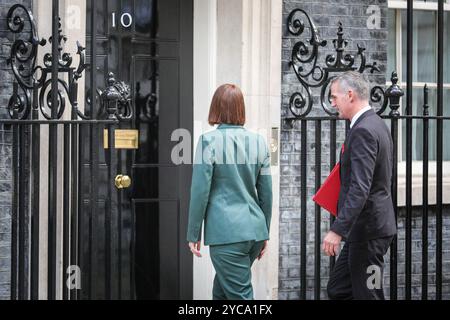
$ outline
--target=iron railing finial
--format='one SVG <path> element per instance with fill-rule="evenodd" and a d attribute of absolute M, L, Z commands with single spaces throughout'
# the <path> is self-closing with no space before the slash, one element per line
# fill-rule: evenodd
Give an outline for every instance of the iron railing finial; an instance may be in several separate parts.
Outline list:
<path fill-rule="evenodd" d="M 404 94 L 403 90 L 401 88 L 398 84 L 398 76 L 396 71 L 393 71 L 391 77 L 391 81 L 392 83 L 390 87 L 386 90 L 385 95 L 386 98 L 389 99 L 389 106 L 391 110 L 390 115 L 393 116 L 399 116 L 400 114 L 398 110 L 400 106 L 400 99 Z"/>

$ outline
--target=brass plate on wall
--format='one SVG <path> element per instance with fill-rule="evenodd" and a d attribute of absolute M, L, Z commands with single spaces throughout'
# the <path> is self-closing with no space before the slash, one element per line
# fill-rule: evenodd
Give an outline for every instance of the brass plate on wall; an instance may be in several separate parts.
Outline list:
<path fill-rule="evenodd" d="M 139 132 L 138 130 L 122 129 L 116 129 L 118 130 L 114 130 L 115 134 L 115 149 L 138 149 L 139 141 Z M 104 149 L 108 149 L 108 131 L 106 128 L 104 131 Z"/>

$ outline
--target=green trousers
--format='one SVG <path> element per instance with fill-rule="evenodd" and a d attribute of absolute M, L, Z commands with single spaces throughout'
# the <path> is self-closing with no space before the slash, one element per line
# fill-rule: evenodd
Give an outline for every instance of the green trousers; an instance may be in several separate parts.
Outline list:
<path fill-rule="evenodd" d="M 260 253 L 264 245 L 264 241 L 247 241 L 243 242 L 221 245 L 210 245 L 210 256 L 216 272 L 213 287 L 213 300 L 253 300 L 253 290 L 251 280 L 251 266 Z"/>

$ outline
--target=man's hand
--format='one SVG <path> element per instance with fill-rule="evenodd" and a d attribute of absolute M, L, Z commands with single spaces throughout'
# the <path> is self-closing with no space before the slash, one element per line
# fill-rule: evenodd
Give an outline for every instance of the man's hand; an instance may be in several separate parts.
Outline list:
<path fill-rule="evenodd" d="M 334 256 L 338 254 L 340 248 L 340 244 L 342 237 L 334 232 L 333 231 L 329 231 L 325 237 L 323 241 L 323 244 L 322 248 L 325 253 L 329 256 Z"/>
<path fill-rule="evenodd" d="M 195 243 L 193 242 L 189 242 L 189 246 L 192 253 L 198 257 L 202 257 L 201 252 L 200 254 L 201 242 L 199 241 Z"/>

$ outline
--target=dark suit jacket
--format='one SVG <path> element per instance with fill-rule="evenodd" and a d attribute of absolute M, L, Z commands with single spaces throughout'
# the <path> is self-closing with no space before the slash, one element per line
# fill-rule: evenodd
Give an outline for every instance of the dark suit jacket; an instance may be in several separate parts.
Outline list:
<path fill-rule="evenodd" d="M 362 114 L 351 129 L 344 144 L 344 150 L 341 154 L 341 167 L 340 171 L 341 187 L 338 204 L 338 216 L 330 229 L 340 235 L 348 242 L 363 241 L 390 236 L 396 234 L 397 228 L 391 194 L 391 189 L 393 158 L 393 145 L 391 135 L 387 126 L 379 116 L 371 109 Z"/>

